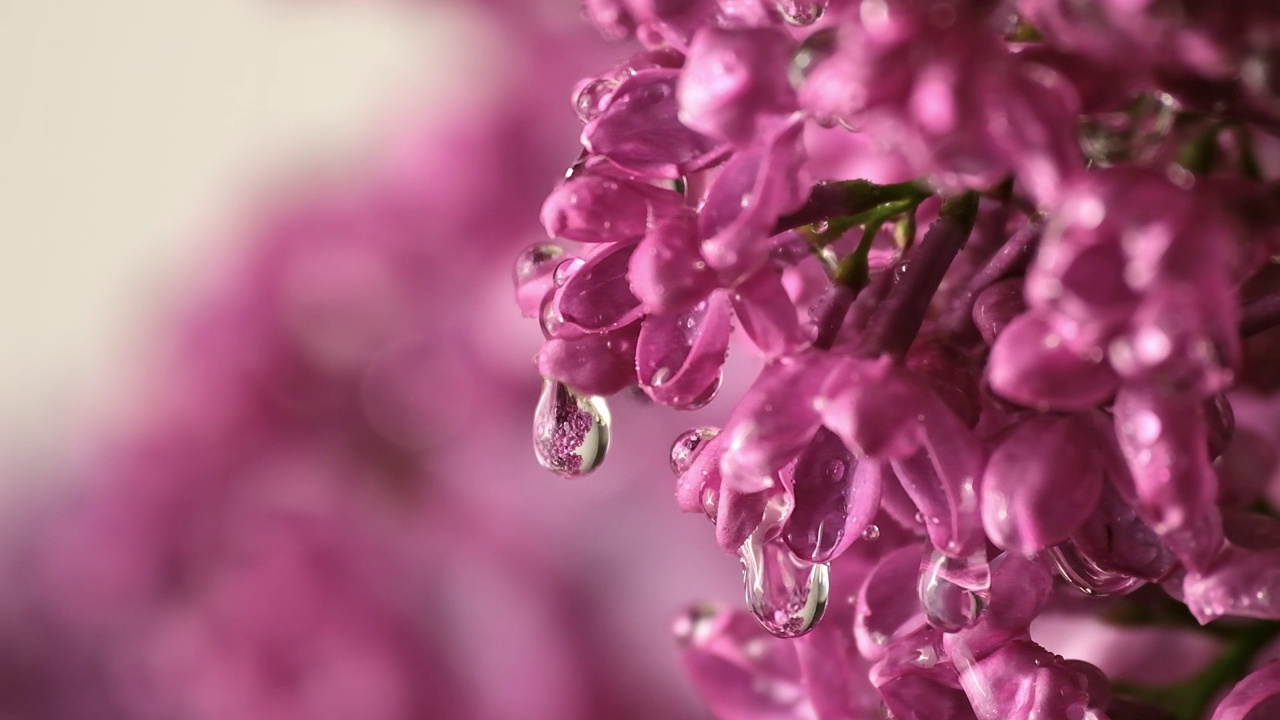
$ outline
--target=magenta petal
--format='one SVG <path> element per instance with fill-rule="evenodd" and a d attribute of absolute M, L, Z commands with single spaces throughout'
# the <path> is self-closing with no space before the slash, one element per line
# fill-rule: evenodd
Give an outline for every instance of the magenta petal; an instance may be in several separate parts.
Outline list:
<path fill-rule="evenodd" d="M 878 711 L 879 697 L 868 677 L 869 666 L 852 646 L 852 639 L 845 625 L 832 622 L 833 618 L 829 617 L 811 632 L 795 641 L 802 677 L 817 717 L 826 720 L 859 720 L 873 716 Z"/>
<path fill-rule="evenodd" d="M 1130 471 L 1136 509 L 1190 569 L 1203 568 L 1219 550 L 1222 542 L 1221 520 L 1215 503 L 1218 492 L 1216 475 L 1208 459 L 1207 432 L 1202 401 L 1186 394 L 1147 388 L 1126 387 L 1118 394 L 1113 407 L 1116 435 Z"/>
<path fill-rule="evenodd" d="M 541 221 L 549 236 L 587 243 L 617 242 L 637 239 L 644 234 L 648 226 L 650 211 L 649 195 L 656 191 L 669 193 L 673 198 L 672 203 L 682 203 L 681 198 L 675 192 L 650 186 L 644 187 L 637 181 L 588 170 L 565 181 L 550 194 L 542 206 Z"/>
<path fill-rule="evenodd" d="M 972 312 L 972 318 L 981 335 L 988 344 L 994 343 L 996 339 L 1011 322 L 1026 311 L 1026 304 L 1023 298 L 1023 282 L 1021 278 L 1012 278 L 989 285 L 976 296 Z"/>
<path fill-rule="evenodd" d="M 640 329 L 638 322 L 611 332 L 571 339 L 549 339 L 537 356 L 536 364 L 543 377 L 558 380 L 567 384 L 579 392 L 591 395 L 607 395 L 615 393 L 636 382 L 635 362 L 636 344 Z"/>
<path fill-rule="evenodd" d="M 679 122 L 675 88 L 680 71 L 668 69 L 651 69 L 640 71 L 623 81 L 614 91 L 605 109 L 583 129 L 583 145 L 590 151 L 603 156 L 622 167 L 644 177 L 675 178 L 710 166 L 724 156 L 728 147 L 687 127 Z"/>
<path fill-rule="evenodd" d="M 1030 312 L 1015 319 L 1000 333 L 992 347 L 988 367 L 988 381 L 993 391 L 1012 402 L 1044 411 L 1051 410 L 1066 411 L 1087 409 L 1101 404 L 1116 391 L 1118 378 L 1099 352 L 1097 358 L 1083 358 L 1075 354 L 1046 320 Z"/>
<path fill-rule="evenodd" d="M 795 307 L 783 284 L 782 269 L 766 265 L 735 286 L 734 307 L 743 331 L 764 357 L 771 359 L 793 354 L 809 341 L 801 327 Z"/>
<path fill-rule="evenodd" d="M 961 684 L 971 701 L 978 720 L 1067 720 L 1081 717 L 1090 702 L 1085 690 L 1088 681 L 1079 673 L 1066 666 L 1061 659 L 1031 641 L 1015 641 L 1000 648 L 961 674 Z"/>
<path fill-rule="evenodd" d="M 985 457 L 982 447 L 973 433 L 942 401 L 931 395 L 922 407 L 924 441 L 922 451 L 891 463 L 903 488 L 916 504 L 925 519 L 925 530 L 935 547 L 951 558 L 967 558 L 985 551 L 985 539 L 978 500 L 979 484 L 984 467 Z"/>
<path fill-rule="evenodd" d="M 632 322 L 641 316 L 642 310 L 639 300 L 632 294 L 627 276 L 629 264 L 637 246 L 633 242 L 601 245 L 565 283 L 559 294 L 557 308 L 564 320 L 590 332 L 610 330 Z"/>
<path fill-rule="evenodd" d="M 859 593 L 853 631 L 858 650 L 865 658 L 875 661 L 885 657 L 891 642 L 925 626 L 925 618 L 917 596 L 916 588 L 923 548 L 919 543 L 900 548 L 885 556 L 868 575 Z"/>
<path fill-rule="evenodd" d="M 1280 619 L 1280 522 L 1264 515 L 1235 512 L 1228 514 L 1228 546 L 1203 570 L 1188 572 L 1182 583 L 1183 596 L 1188 607 L 1202 623 L 1224 616 L 1250 617 L 1268 619 Z"/>
<path fill-rule="evenodd" d="M 720 170 L 708 191 L 699 214 L 699 234 L 704 239 L 702 251 L 708 262 L 728 277 L 741 277 L 759 266 L 772 248 L 773 227 L 780 217 L 799 208 L 807 197 L 811 183 L 806 169 L 802 139 L 803 121 L 786 125 L 766 146 L 735 154 Z"/>
<path fill-rule="evenodd" d="M 645 392 L 657 402 L 676 408 L 691 409 L 706 403 L 708 394 L 718 387 L 731 333 L 731 313 L 728 300 L 718 292 L 687 313 L 661 316 L 652 315 L 643 320 L 636 351 L 636 365 L 639 381 Z"/>
<path fill-rule="evenodd" d="M 659 220 L 645 236 L 632 256 L 629 271 L 629 279 L 632 292 L 639 298 L 647 312 L 663 314 L 687 311 L 705 298 L 718 285 L 716 276 L 701 257 L 696 230 L 696 217 L 690 210 Z"/>
<path fill-rule="evenodd" d="M 881 460 L 900 458 L 911 455 L 921 446 L 923 430 L 921 420 L 928 404 L 926 391 L 892 363 L 889 357 L 871 361 L 853 360 L 844 362 L 821 391 L 820 410 L 823 424 L 842 438 L 849 447 L 858 449 L 862 455 Z"/>
<path fill-rule="evenodd" d="M 718 505 L 715 519 L 716 539 L 721 548 L 734 554 L 760 525 L 769 499 L 769 491 L 750 493 L 740 492 L 729 486 L 721 486 L 718 495 Z"/>
<path fill-rule="evenodd" d="M 1092 514 L 1102 492 L 1104 464 L 1096 425 L 1089 416 L 1081 415 L 1038 415 L 1021 424 L 999 444 L 990 457 L 983 476 L 981 499 L 983 523 L 989 538 L 999 547 L 1028 555 L 1065 540 Z"/>
<path fill-rule="evenodd" d="M 749 613 L 697 608 L 677 623 L 676 632 L 681 645 L 681 659 L 690 679 L 710 711 L 717 717 L 741 720 L 806 720 L 813 717 L 801 680 L 800 671 L 793 644 L 769 635 Z"/>
<path fill-rule="evenodd" d="M 868 461 L 864 470 L 838 436 L 821 427 L 807 446 L 800 453 L 795 464 L 793 485 L 794 507 L 783 534 L 784 541 L 798 557 L 813 562 L 824 562 L 837 555 L 858 538 L 877 513 L 880 496 L 880 475 L 878 462 Z"/>
<path fill-rule="evenodd" d="M 826 357 L 814 354 L 775 362 L 765 367 L 756 381 L 743 397 L 724 428 L 723 434 L 730 443 L 720 466 L 725 483 L 745 492 L 752 492 L 772 486 L 774 474 L 793 459 L 809 441 L 820 425 L 815 403 L 816 391 L 823 381 L 830 363 Z"/>
<path fill-rule="evenodd" d="M 1218 705 L 1210 720 L 1263 720 L 1280 717 L 1280 661 L 1273 660 L 1237 683 Z"/>
<path fill-rule="evenodd" d="M 906 720 L 974 720 L 974 714 L 969 701 L 961 691 L 938 682 L 930 677 L 907 674 L 895 678 L 879 687 L 885 705 L 895 719 Z"/>
<path fill-rule="evenodd" d="M 747 146 L 762 133 L 760 126 L 792 112 L 797 108 L 796 96 L 787 74 L 796 43 L 786 31 L 775 27 L 706 27 L 694 37 L 678 87 L 680 118 L 688 127 L 739 146 Z"/>

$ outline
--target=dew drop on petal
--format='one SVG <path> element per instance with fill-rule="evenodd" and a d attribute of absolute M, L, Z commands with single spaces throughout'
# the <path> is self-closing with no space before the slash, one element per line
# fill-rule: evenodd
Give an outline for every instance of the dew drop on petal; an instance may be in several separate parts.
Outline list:
<path fill-rule="evenodd" d="M 562 256 L 565 250 L 558 245 L 549 243 L 531 245 L 518 255 L 513 267 L 513 280 L 517 290 L 530 280 L 540 276 L 547 266 Z"/>
<path fill-rule="evenodd" d="M 718 515 L 719 497 L 719 492 L 718 488 L 710 486 L 704 486 L 701 495 L 702 508 L 705 516 L 714 524 Z"/>
<path fill-rule="evenodd" d="M 549 293 L 544 299 L 539 312 L 539 325 L 545 338 L 550 339 L 555 338 L 557 333 L 564 324 L 564 319 L 557 307 L 556 298 L 556 293 Z"/>
<path fill-rule="evenodd" d="M 585 80 L 580 83 L 573 102 L 575 112 L 580 120 L 585 123 L 595 119 L 603 109 L 609 98 L 620 83 L 619 79 L 615 77 L 604 77 Z"/>
<path fill-rule="evenodd" d="M 875 524 L 869 524 L 862 532 L 861 537 L 866 541 L 871 542 L 877 540 L 880 536 L 880 528 Z"/>
<path fill-rule="evenodd" d="M 827 5 L 827 0 L 778 0 L 777 5 L 779 11 L 787 23 L 794 26 L 803 27 L 816 23 L 823 15 Z"/>
<path fill-rule="evenodd" d="M 605 400 L 597 396 L 581 395 L 559 381 L 545 379 L 542 392 L 535 411 L 533 429 L 533 444 L 536 458 L 543 467 L 563 477 L 577 477 L 591 472 L 601 464 L 608 448 L 610 429 L 610 414 Z"/>
<path fill-rule="evenodd" d="M 684 474 L 692 464 L 696 456 L 707 442 L 715 438 L 720 432 L 719 428 L 711 427 L 702 427 L 688 430 L 683 433 L 673 442 L 670 452 L 670 466 L 674 475 L 678 477 Z"/>
<path fill-rule="evenodd" d="M 1125 595 L 1146 583 L 1144 579 L 1122 573 L 1110 571 L 1101 567 L 1083 553 L 1072 540 L 1068 540 L 1045 551 L 1060 576 L 1082 593 L 1097 597 Z"/>
<path fill-rule="evenodd" d="M 983 607 L 983 601 L 978 593 L 952 581 L 948 576 L 948 557 L 935 550 L 923 560 L 917 590 L 926 618 L 930 625 L 944 632 L 951 633 L 970 627 L 977 622 Z"/>
<path fill-rule="evenodd" d="M 568 258 L 557 265 L 553 276 L 555 285 L 559 287 L 563 286 L 586 262 L 581 258 Z"/>
<path fill-rule="evenodd" d="M 753 614 L 763 627 L 775 637 L 792 638 L 801 636 L 813 629 L 825 611 L 829 590 L 829 565 L 825 563 L 808 563 L 796 557 L 779 537 L 766 540 L 763 531 L 757 531 L 739 549 L 739 556 L 742 561 L 747 604 Z"/>

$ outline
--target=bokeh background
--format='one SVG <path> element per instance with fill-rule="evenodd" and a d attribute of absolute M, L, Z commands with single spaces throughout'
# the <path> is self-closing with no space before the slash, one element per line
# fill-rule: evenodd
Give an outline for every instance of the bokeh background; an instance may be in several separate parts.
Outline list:
<path fill-rule="evenodd" d="M 535 323 L 519 318 L 510 287 L 510 263 L 520 248 L 546 239 L 535 220 L 541 199 L 574 158 L 578 125 L 570 103 L 572 83 L 622 55 L 586 30 L 574 1 L 396 2 L 317 0 L 0 0 L 0 338 L 0 719 L 427 719 L 546 720 L 705 717 L 678 668 L 670 621 L 697 599 L 733 600 L 740 594 L 737 561 L 716 551 L 705 519 L 677 514 L 665 455 L 676 433 L 724 415 L 717 403 L 691 416 L 659 411 L 631 394 L 616 399 L 613 455 L 598 474 L 569 483 L 542 472 L 531 457 L 529 422 L 540 384 L 530 360 L 541 340 Z"/>

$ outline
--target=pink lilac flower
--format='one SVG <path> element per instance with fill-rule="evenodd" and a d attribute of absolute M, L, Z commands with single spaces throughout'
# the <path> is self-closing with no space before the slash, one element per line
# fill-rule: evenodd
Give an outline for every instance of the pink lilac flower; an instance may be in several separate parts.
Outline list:
<path fill-rule="evenodd" d="M 677 507 L 712 519 L 715 543 L 743 562 L 747 606 L 760 628 L 735 611 L 700 606 L 676 626 L 686 666 L 714 715 L 724 718 L 1205 718 L 1280 627 L 1277 541 L 1275 328 L 1280 322 L 1274 205 L 1280 108 L 1274 81 L 1280 19 L 1271 3 L 856 0 L 824 2 L 708 1 L 679 3 L 587 2 L 587 16 L 612 39 L 632 37 L 667 60 L 661 67 L 595 76 L 614 88 L 585 119 L 581 160 L 549 200 L 543 223 L 554 241 L 589 242 L 557 288 L 543 283 L 544 375 L 594 403 L 634 385 L 673 410 L 702 405 L 721 390 L 724 353 L 753 352 L 763 367 L 718 425 L 680 435 L 673 449 Z M 1193 669 L 1130 681 L 1103 630 L 1137 624 L 1155 640 L 1131 645 L 1163 668 L 1158 642 L 1197 648 Z M 1265 669 L 1239 684 L 1213 717 L 1263 718 L 1272 689 Z M 1042 616 L 1081 627 L 1079 642 L 1034 629 Z M 680 396 L 659 390 L 678 367 Z"/>

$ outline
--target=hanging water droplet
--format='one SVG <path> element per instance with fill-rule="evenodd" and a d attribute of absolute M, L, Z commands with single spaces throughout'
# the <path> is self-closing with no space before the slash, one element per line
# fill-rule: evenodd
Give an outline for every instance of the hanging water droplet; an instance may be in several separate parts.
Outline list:
<path fill-rule="evenodd" d="M 597 117 L 603 109 L 609 98 L 620 83 L 619 79 L 615 77 L 602 77 L 582 81 L 579 85 L 573 103 L 575 112 L 581 121 L 585 123 L 589 122 Z"/>
<path fill-rule="evenodd" d="M 693 411 L 706 406 L 716 397 L 723 381 L 723 372 L 719 372 L 711 384 L 704 390 L 695 395 L 687 396 L 678 396 L 672 400 L 671 407 L 685 411 Z"/>
<path fill-rule="evenodd" d="M 875 524 L 869 524 L 862 532 L 861 537 L 866 541 L 871 542 L 877 540 L 880 536 L 880 528 Z"/>
<path fill-rule="evenodd" d="M 801 43 L 793 57 L 788 71 L 790 80 L 793 87 L 799 88 L 818 65 L 835 54 L 837 47 L 837 35 L 834 28 L 827 28 L 813 33 Z"/>
<path fill-rule="evenodd" d="M 786 22 L 794 26 L 803 27 L 816 23 L 823 15 L 827 5 L 827 0 L 778 0 L 777 5 L 779 11 Z"/>
<path fill-rule="evenodd" d="M 931 626 L 947 633 L 957 632 L 976 623 L 983 608 L 983 600 L 977 593 L 958 584 L 947 577 L 948 557 L 935 550 L 932 554 L 927 556 L 922 564 L 918 585 L 918 595 L 927 620 Z"/>
<path fill-rule="evenodd" d="M 542 392 L 535 411 L 533 429 L 534 450 L 538 461 L 544 468 L 564 477 L 575 477 L 589 473 L 598 467 L 604 458 L 608 447 L 610 428 L 610 414 L 604 399 L 597 396 L 580 395 L 561 382 L 545 378 Z"/>
<path fill-rule="evenodd" d="M 810 631 L 821 618 L 827 603 L 829 588 L 829 567 L 827 563 L 808 563 L 796 557 L 779 538 L 764 540 L 763 527 L 744 542 L 738 552 L 743 568 L 747 604 L 753 614 L 764 628 L 776 637 L 785 638 L 799 637 Z"/>
<path fill-rule="evenodd" d="M 1146 583 L 1144 579 L 1104 569 L 1087 557 L 1072 540 L 1069 540 L 1047 549 L 1046 553 L 1060 576 L 1078 590 L 1088 595 L 1099 597 L 1127 594 Z"/>
<path fill-rule="evenodd" d="M 701 427 L 688 430 L 683 433 L 673 442 L 670 452 L 670 466 L 675 476 L 678 477 L 684 474 L 692 464 L 695 457 L 705 444 L 716 437 L 720 432 L 719 428 L 711 427 Z"/>
<path fill-rule="evenodd" d="M 513 282 L 518 289 L 530 280 L 541 275 L 551 263 L 562 256 L 565 250 L 558 245 L 547 243 L 533 245 L 527 248 L 517 256 L 513 268 Z"/>
<path fill-rule="evenodd" d="M 557 265 L 553 276 L 555 285 L 559 287 L 563 286 L 586 262 L 581 258 L 568 258 Z"/>

